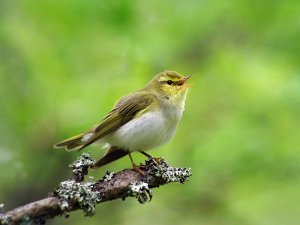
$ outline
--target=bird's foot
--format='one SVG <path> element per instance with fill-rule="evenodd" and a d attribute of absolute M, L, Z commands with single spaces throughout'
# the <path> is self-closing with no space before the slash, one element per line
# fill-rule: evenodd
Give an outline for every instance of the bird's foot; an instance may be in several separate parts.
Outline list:
<path fill-rule="evenodd" d="M 151 157 L 152 160 L 158 165 L 162 164 L 161 163 L 161 158 Z"/>
<path fill-rule="evenodd" d="M 146 175 L 146 173 L 140 169 L 140 167 L 135 164 L 133 164 L 133 169 L 141 175 L 144 176 Z"/>
<path fill-rule="evenodd" d="M 158 158 L 154 157 L 143 151 L 140 151 L 140 153 L 151 159 L 153 159 L 154 162 L 158 165 L 162 164 L 161 163 L 161 158 Z"/>

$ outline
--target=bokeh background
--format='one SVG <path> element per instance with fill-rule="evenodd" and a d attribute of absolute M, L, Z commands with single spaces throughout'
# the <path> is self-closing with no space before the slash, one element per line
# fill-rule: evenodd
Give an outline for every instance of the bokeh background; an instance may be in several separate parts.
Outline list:
<path fill-rule="evenodd" d="M 186 185 L 172 184 L 154 190 L 154 198 L 150 204 L 140 205 L 136 199 L 118 200 L 98 205 L 95 217 L 85 218 L 82 212 L 72 213 L 69 219 L 59 218 L 51 220 L 48 224 L 66 224 L 165 225 L 169 224 L 242 225 L 300 225 L 300 32 L 300 2 L 291 0 L 267 1 L 241 1 L 237 0 L 221 1 L 196 0 L 192 1 L 144 1 L 125 0 L 119 1 L 71 0 L 49 1 L 20 0 L 6 1 L 2 0 L 0 6 L 0 201 L 5 204 L 5 210 L 42 198 L 71 174 L 68 166 L 80 153 L 76 152 L 70 153 L 52 148 L 54 143 L 85 130 L 100 121 L 119 97 L 143 86 L 157 73 L 166 69 L 175 70 L 185 75 L 193 74 L 193 86 L 188 95 L 186 109 L 175 138 L 171 142 L 151 153 L 156 156 L 164 156 L 172 166 L 192 167 L 193 175 Z M 130 166 L 129 158 L 125 158 L 90 174 L 97 178 L 101 177 L 106 170 L 117 171 Z M 104 153 L 97 148 L 90 147 L 85 150 L 97 158 Z M 144 157 L 134 154 L 135 161 L 143 163 Z"/>

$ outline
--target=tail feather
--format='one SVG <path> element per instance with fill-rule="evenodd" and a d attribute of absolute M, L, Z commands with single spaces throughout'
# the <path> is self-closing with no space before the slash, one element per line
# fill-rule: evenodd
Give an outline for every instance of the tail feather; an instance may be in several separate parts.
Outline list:
<path fill-rule="evenodd" d="M 92 137 L 91 133 L 83 133 L 67 139 L 54 145 L 55 148 L 64 148 L 68 151 L 81 150 L 87 142 Z M 103 166 L 121 158 L 129 154 L 128 151 L 125 150 L 114 146 L 110 146 L 107 152 L 102 158 L 98 160 L 92 168 L 95 169 Z"/>
<path fill-rule="evenodd" d="M 76 150 L 83 146 L 85 142 L 85 141 L 81 140 L 84 138 L 85 133 L 83 133 L 78 135 L 77 135 L 67 139 L 54 145 L 54 148 L 64 148 L 68 151 L 71 151 Z"/>
<path fill-rule="evenodd" d="M 110 163 L 123 157 L 127 155 L 128 155 L 128 151 L 126 151 L 122 149 L 118 148 L 114 146 L 111 146 L 107 152 L 102 158 L 98 160 L 92 168 L 95 169 L 96 169 Z"/>

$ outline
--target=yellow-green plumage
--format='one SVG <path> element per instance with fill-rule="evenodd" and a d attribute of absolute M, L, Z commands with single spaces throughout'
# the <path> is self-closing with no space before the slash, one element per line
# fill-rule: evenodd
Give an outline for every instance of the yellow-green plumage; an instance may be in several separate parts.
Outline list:
<path fill-rule="evenodd" d="M 114 107 L 98 125 L 91 129 L 85 132 L 65 140 L 55 145 L 56 148 L 65 147 L 67 151 L 80 150 L 95 142 L 102 141 L 109 144 L 109 148 L 106 154 L 102 159 L 97 162 L 99 167 L 126 155 L 133 151 L 142 151 L 151 149 L 160 145 L 166 142 L 173 136 L 184 109 L 184 105 L 187 88 L 185 81 L 190 77 L 184 77 L 173 71 L 165 71 L 155 76 L 145 88 L 134 92 L 120 99 Z"/>
<path fill-rule="evenodd" d="M 89 130 L 84 133 L 75 136 L 65 140 L 55 145 L 56 148 L 65 147 L 68 151 L 76 150 L 80 150 L 84 148 L 108 134 L 119 128 L 121 126 L 134 118 L 141 112 L 147 109 L 156 98 L 151 94 L 140 91 L 142 92 L 137 92 L 133 95 L 132 95 L 120 100 L 113 109 L 95 128 Z M 90 133 L 94 134 L 86 141 L 82 141 L 83 136 Z"/>

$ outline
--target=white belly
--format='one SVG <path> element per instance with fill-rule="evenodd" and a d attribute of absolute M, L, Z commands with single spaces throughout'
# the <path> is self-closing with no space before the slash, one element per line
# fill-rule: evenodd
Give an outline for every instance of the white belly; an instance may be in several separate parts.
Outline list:
<path fill-rule="evenodd" d="M 173 136 L 176 130 L 180 118 L 176 118 L 176 120 L 168 118 L 166 116 L 163 112 L 157 111 L 155 112 L 148 112 L 141 116 L 127 123 L 114 132 L 104 137 L 103 140 L 109 144 L 115 146 L 132 151 L 149 150 L 153 148 L 158 147 L 163 144 L 170 140 Z"/>

